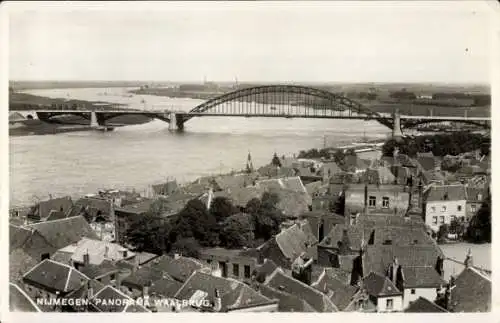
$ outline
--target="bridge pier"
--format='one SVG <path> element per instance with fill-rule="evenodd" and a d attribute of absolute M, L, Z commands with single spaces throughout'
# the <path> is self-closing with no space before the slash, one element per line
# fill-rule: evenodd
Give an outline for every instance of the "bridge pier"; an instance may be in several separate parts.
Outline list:
<path fill-rule="evenodd" d="M 174 112 L 170 112 L 169 115 L 169 120 L 170 120 L 168 129 L 170 130 L 168 131 L 173 131 L 177 130 L 177 120 L 176 113 Z"/>
<path fill-rule="evenodd" d="M 397 141 L 401 141 L 403 137 L 403 134 L 401 128 L 401 116 L 399 112 L 400 111 L 396 109 L 393 114 L 393 120 L 392 139 L 393 139 Z"/>

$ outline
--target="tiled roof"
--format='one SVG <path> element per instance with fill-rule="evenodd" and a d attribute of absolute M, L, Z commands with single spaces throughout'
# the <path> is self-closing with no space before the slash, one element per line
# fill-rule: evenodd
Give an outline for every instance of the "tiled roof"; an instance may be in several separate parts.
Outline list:
<path fill-rule="evenodd" d="M 136 270 L 129 276 L 123 279 L 122 284 L 125 286 L 130 286 L 138 289 L 151 283 L 159 280 L 166 276 L 159 268 L 152 268 L 148 266 L 144 266 Z"/>
<path fill-rule="evenodd" d="M 342 172 L 342 169 L 334 162 L 325 162 L 327 163 L 323 163 L 318 172 L 318 173 L 320 176 L 327 175 L 333 176 L 335 174 Z"/>
<path fill-rule="evenodd" d="M 17 249 L 22 247 L 28 239 L 30 236 L 31 238 L 32 231 L 26 228 L 9 224 L 9 245 L 10 251 Z"/>
<path fill-rule="evenodd" d="M 73 254 L 72 252 L 64 251 L 64 249 L 62 249 L 57 251 L 49 258 L 57 262 L 70 265 L 72 262 L 71 257 L 72 259 Z"/>
<path fill-rule="evenodd" d="M 117 261 L 123 259 L 128 259 L 136 254 L 132 252 L 118 244 L 113 243 L 105 241 L 90 239 L 86 238 L 82 238 L 76 245 L 76 249 L 72 257 L 72 261 L 83 263 L 85 254 L 89 254 L 89 260 L 90 264 L 97 265 L 101 264 L 105 259 L 113 261 Z M 127 257 L 124 257 L 123 252 L 127 251 Z"/>
<path fill-rule="evenodd" d="M 438 257 L 444 257 L 443 253 L 437 245 L 411 245 L 407 246 L 389 245 L 368 245 L 363 256 L 363 272 L 366 274 L 370 272 L 373 272 L 385 275 L 389 265 L 393 263 L 395 257 L 397 258 L 399 263 L 404 269 L 410 267 L 435 267 Z"/>
<path fill-rule="evenodd" d="M 446 283 L 437 272 L 434 267 L 427 266 L 429 267 L 403 267 L 404 281 L 404 288 L 437 288 L 444 285 L 445 287 Z"/>
<path fill-rule="evenodd" d="M 296 224 L 291 227 L 282 231 L 277 235 L 275 237 L 276 242 L 285 257 L 291 261 L 295 260 L 299 256 L 303 253 L 307 252 L 309 247 L 313 246 L 313 244 L 317 243 L 317 240 L 313 237 L 308 236 L 304 231 L 300 229 L 299 225 Z"/>
<path fill-rule="evenodd" d="M 410 303 L 408 307 L 406 308 L 404 312 L 411 313 L 443 313 L 448 312 L 447 310 L 430 301 L 425 298 L 421 297 L 418 298 L 418 299 Z"/>
<path fill-rule="evenodd" d="M 278 267 L 278 265 L 273 261 L 269 259 L 265 259 L 262 265 L 256 267 L 254 271 L 254 274 L 258 277 L 266 278 L 272 274 Z"/>
<path fill-rule="evenodd" d="M 58 211 L 62 208 L 64 212 L 68 210 L 72 207 L 73 203 L 71 199 L 71 197 L 67 196 L 66 197 L 56 198 L 49 200 L 40 202 L 37 207 L 38 207 L 39 217 L 44 218 L 48 216 L 51 210 L 55 210 Z"/>
<path fill-rule="evenodd" d="M 176 258 L 164 255 L 146 264 L 145 266 L 156 269 L 160 270 L 170 276 L 176 280 L 181 282 L 185 282 L 190 276 L 194 271 L 207 267 L 206 265 L 196 259 L 180 256 Z"/>
<path fill-rule="evenodd" d="M 162 295 L 162 297 L 171 298 L 173 298 L 182 286 L 183 284 L 170 278 L 161 278 L 161 279 L 154 281 L 151 286 L 149 290 L 151 294 L 155 293 L 158 295 Z"/>
<path fill-rule="evenodd" d="M 278 191 L 279 201 L 277 207 L 283 212 L 285 216 L 297 217 L 304 212 L 308 211 L 310 207 L 308 206 L 312 204 L 312 200 L 308 193 L 304 193 L 286 190 L 282 190 Z"/>
<path fill-rule="evenodd" d="M 254 187 L 246 187 L 239 189 L 231 190 L 231 192 L 216 192 L 213 196 L 222 196 L 230 198 L 235 206 L 245 207 L 250 200 L 254 198 L 260 199 L 265 190 Z"/>
<path fill-rule="evenodd" d="M 466 200 L 466 191 L 464 185 L 445 185 L 441 186 L 431 186 L 427 194 L 427 201 L 442 201 L 446 200 L 453 201 Z"/>
<path fill-rule="evenodd" d="M 40 308 L 36 304 L 33 299 L 30 298 L 28 294 L 17 285 L 9 282 L 9 308 L 11 312 L 41 312 Z"/>
<path fill-rule="evenodd" d="M 396 178 L 388 168 L 384 167 L 379 167 L 375 169 L 368 169 L 362 174 L 361 178 L 363 182 L 371 184 L 392 184 L 395 182 Z"/>
<path fill-rule="evenodd" d="M 469 202 L 481 202 L 486 198 L 487 194 L 487 190 L 483 188 L 473 187 L 468 187 L 466 188 L 467 200 Z"/>
<path fill-rule="evenodd" d="M 80 206 L 92 208 L 100 211 L 104 214 L 109 215 L 111 212 L 111 202 L 108 200 L 103 198 L 97 197 L 86 197 L 80 199 L 75 202 L 75 206 Z"/>
<path fill-rule="evenodd" d="M 400 295 L 403 293 L 398 290 L 394 283 L 384 276 L 371 272 L 363 279 L 363 286 L 369 295 L 377 297 Z"/>
<path fill-rule="evenodd" d="M 363 237 L 366 243 L 368 240 L 372 231 L 372 228 L 365 226 L 357 225 L 353 226 L 349 225 L 340 224 L 333 227 L 332 229 L 327 235 L 320 243 L 321 246 L 337 248 L 340 241 L 341 241 L 344 234 L 344 230 L 347 230 L 347 234 L 351 245 L 351 249 L 356 250 L 360 250 Z"/>
<path fill-rule="evenodd" d="M 86 265 L 81 268 L 80 267 L 80 272 L 92 279 L 95 279 L 109 274 L 118 272 L 119 268 L 112 262 L 106 260 L 101 263 L 102 264 L 96 265 Z"/>
<path fill-rule="evenodd" d="M 58 249 L 62 248 L 75 243 L 84 237 L 92 239 L 98 239 L 96 234 L 87 222 L 82 216 L 77 216 L 75 217 L 68 218 L 52 221 L 40 222 L 29 226 L 37 231 L 47 240 L 49 244 Z"/>
<path fill-rule="evenodd" d="M 418 245 L 434 245 L 435 241 L 427 234 L 423 226 L 418 225 L 414 227 L 406 226 L 379 226 L 374 228 L 374 245 L 380 245 L 386 243 L 389 239 L 393 245 L 399 246 Z"/>
<path fill-rule="evenodd" d="M 254 180 L 257 178 L 256 174 L 237 174 L 233 175 L 226 175 L 215 177 L 214 180 L 218 189 L 221 190 L 230 190 L 237 189 L 252 185 Z"/>
<path fill-rule="evenodd" d="M 492 300 L 491 296 L 492 290 L 492 283 L 490 278 L 473 268 L 465 268 L 455 280 L 455 286 L 451 291 L 451 300 L 452 312 L 489 312 L 492 308 Z"/>
<path fill-rule="evenodd" d="M 302 299 L 318 312 L 336 312 L 337 309 L 330 299 L 317 290 L 289 276 L 284 274 L 281 270 L 277 269 L 268 279 L 265 283 L 265 285 Z"/>
<path fill-rule="evenodd" d="M 108 285 L 94 294 L 94 297 L 90 300 L 93 307 L 100 312 L 148 312 L 148 310 L 142 306 L 133 303 L 133 299 L 113 287 Z"/>
<path fill-rule="evenodd" d="M 276 289 L 268 286 L 262 285 L 259 290 L 262 294 L 270 299 L 276 299 L 279 301 L 278 308 L 278 312 L 316 312 L 314 308 L 309 305 L 306 301 L 298 297 L 293 295 Z"/>
<path fill-rule="evenodd" d="M 322 181 L 316 181 L 304 185 L 308 194 L 311 196 L 312 196 L 317 192 L 324 186 Z"/>
<path fill-rule="evenodd" d="M 325 273 L 320 279 L 313 287 L 325 294 L 329 297 L 331 301 L 335 304 L 338 309 L 342 311 L 351 302 L 352 298 L 357 292 L 358 288 L 347 284 L 343 281 L 339 280 L 337 277 L 330 275 L 328 271 L 325 271 Z"/>
<path fill-rule="evenodd" d="M 28 254 L 21 248 L 17 248 L 10 253 L 9 258 L 9 281 L 14 282 L 22 278 L 23 275 L 30 269 L 34 267 L 38 263 L 39 259 L 34 258 Z"/>
<path fill-rule="evenodd" d="M 136 258 L 137 260 L 139 265 L 142 265 L 158 257 L 158 255 L 146 252 L 136 252 Z"/>
<path fill-rule="evenodd" d="M 44 288 L 48 291 L 53 292 L 58 291 L 64 293 L 77 289 L 81 286 L 81 284 L 89 280 L 90 279 L 74 268 L 54 261 L 49 259 L 46 259 L 24 274 L 23 281 L 30 284 L 35 284 Z"/>
<path fill-rule="evenodd" d="M 126 213 L 131 214 L 143 214 L 147 213 L 150 209 L 151 205 L 155 202 L 151 199 L 145 199 L 136 203 L 128 204 L 119 208 L 116 208 L 115 211 L 118 212 Z"/>
<path fill-rule="evenodd" d="M 181 288 L 175 295 L 175 299 L 190 299 L 196 291 L 200 290 L 208 294 L 207 297 L 209 300 L 213 300 L 215 296 L 215 290 L 218 289 L 222 302 L 222 311 L 225 311 L 242 307 L 246 307 L 262 305 L 271 303 L 271 300 L 255 291 L 246 285 L 236 280 L 212 276 L 212 275 L 196 271 L 189 278 Z"/>

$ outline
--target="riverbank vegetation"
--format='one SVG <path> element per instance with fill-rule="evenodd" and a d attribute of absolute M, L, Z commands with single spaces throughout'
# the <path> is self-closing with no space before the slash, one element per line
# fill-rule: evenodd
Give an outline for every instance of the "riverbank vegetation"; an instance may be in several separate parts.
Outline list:
<path fill-rule="evenodd" d="M 280 226 L 284 219 L 282 212 L 277 207 L 279 199 L 277 194 L 265 192 L 260 199 L 256 198 L 250 200 L 242 210 L 236 207 L 226 197 L 215 197 L 209 210 L 201 200 L 197 199 L 190 200 L 177 216 L 169 218 L 162 217 L 163 209 L 161 200 L 155 201 L 145 216 L 138 218 L 130 227 L 126 234 L 129 244 L 133 245 L 137 251 L 144 251 L 159 254 L 174 252 L 189 256 L 197 256 L 201 247 L 222 247 L 231 249 L 258 246 L 279 232 Z"/>
<path fill-rule="evenodd" d="M 482 155 L 487 155 L 490 153 L 491 145 L 491 141 L 489 137 L 481 134 L 466 132 L 454 132 L 456 133 L 444 134 L 426 135 L 413 138 L 405 138 L 401 141 L 397 141 L 392 139 L 385 142 L 382 148 L 382 152 L 384 156 L 393 156 L 394 149 L 398 147 L 400 154 L 405 154 L 411 157 L 415 157 L 420 152 L 432 152 L 434 156 L 438 156 L 443 157 L 447 155 L 451 155 L 455 156 L 464 153 L 480 149 Z"/>

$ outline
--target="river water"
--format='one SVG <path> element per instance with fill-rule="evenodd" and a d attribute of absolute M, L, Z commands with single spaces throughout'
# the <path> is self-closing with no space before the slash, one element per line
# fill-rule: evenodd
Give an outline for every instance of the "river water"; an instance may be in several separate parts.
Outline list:
<path fill-rule="evenodd" d="M 254 165 L 259 166 L 269 163 L 274 153 L 289 155 L 296 153 L 300 150 L 323 146 L 326 139 L 328 147 L 361 140 L 365 135 L 371 139 L 385 138 L 390 130 L 374 121 L 350 120 L 219 117 L 194 118 L 187 122 L 183 133 L 169 132 L 167 123 L 157 120 L 146 124 L 122 127 L 112 132 L 76 132 L 53 135 L 10 137 L 10 197 L 11 207 L 32 204 L 37 198 L 44 199 L 51 196 L 71 195 L 75 197 L 108 188 L 127 189 L 136 188 L 140 193 L 150 185 L 163 181 L 168 177 L 174 177 L 181 182 L 189 181 L 201 176 L 243 169 L 246 163 L 247 153 L 251 152 Z M 87 88 L 77 89 L 32 90 L 27 93 L 55 98 L 69 98 L 127 104 L 132 108 L 153 109 L 171 109 L 188 111 L 204 101 L 200 100 L 143 95 L 130 95 L 127 88 Z"/>
<path fill-rule="evenodd" d="M 149 185 L 163 181 L 168 177 L 174 177 L 182 183 L 203 176 L 243 169 L 246 163 L 247 153 L 251 152 L 254 165 L 259 166 L 269 163 L 274 153 L 292 155 L 300 150 L 324 146 L 325 139 L 328 146 L 346 144 L 360 140 L 366 135 L 370 139 L 385 138 L 390 130 L 374 121 L 349 120 L 307 119 L 203 117 L 190 119 L 182 133 L 168 131 L 168 124 L 161 121 L 153 121 L 147 124 L 121 127 L 112 132 L 76 132 L 53 135 L 10 137 L 10 207 L 31 205 L 38 199 L 68 195 L 76 197 L 108 188 L 145 190 Z M 69 98 L 126 104 L 132 108 L 153 109 L 170 109 L 188 111 L 204 101 L 200 100 L 142 95 L 130 95 L 127 88 L 30 90 L 26 93 L 56 98 Z M 491 245 L 454 244 L 441 246 L 446 256 L 463 262 L 468 248 L 472 249 L 475 264 L 491 270 Z M 449 261 L 444 263 L 446 276 L 460 273 L 464 266 Z"/>

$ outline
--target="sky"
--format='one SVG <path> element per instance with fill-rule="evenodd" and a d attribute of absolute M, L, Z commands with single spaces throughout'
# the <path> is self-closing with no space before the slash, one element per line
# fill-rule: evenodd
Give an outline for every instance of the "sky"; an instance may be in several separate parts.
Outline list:
<path fill-rule="evenodd" d="M 487 3 L 480 1 L 405 2 L 388 1 L 379 3 L 301 2 L 249 2 L 223 3 L 191 2 L 117 3 L 97 4 L 85 3 L 61 4 L 47 3 L 23 5 L 14 3 L 9 9 L 9 80 L 105 80 L 194 81 L 243 81 L 372 82 L 409 82 L 488 83 L 492 41 L 491 27 L 493 11 Z"/>

